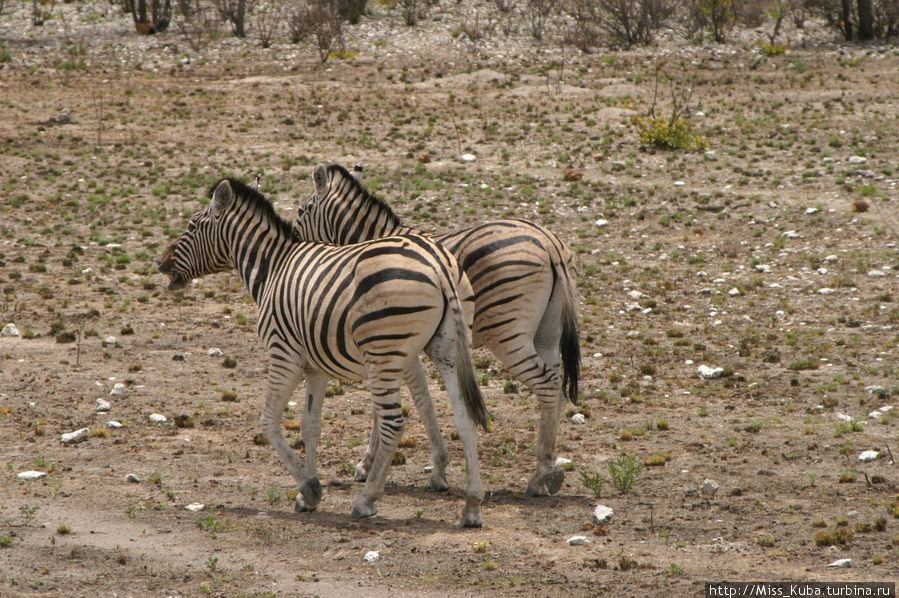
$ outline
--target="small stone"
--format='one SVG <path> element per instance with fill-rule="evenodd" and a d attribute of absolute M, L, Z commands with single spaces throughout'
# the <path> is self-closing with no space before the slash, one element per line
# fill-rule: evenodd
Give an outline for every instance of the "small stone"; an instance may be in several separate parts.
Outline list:
<path fill-rule="evenodd" d="M 642 299 L 648 298 L 648 295 L 637 290 L 632 290 L 628 293 L 628 297 L 633 300 L 638 301 Z"/>
<path fill-rule="evenodd" d="M 108 346 L 109 345 L 115 345 L 117 342 L 117 338 L 114 336 L 109 336 L 104 339 L 103 344 Z"/>
<path fill-rule="evenodd" d="M 141 479 L 135 474 L 131 473 L 127 475 L 126 474 L 125 480 L 126 482 L 131 483 L 141 483 Z"/>
<path fill-rule="evenodd" d="M 473 162 L 476 160 L 476 156 L 470 153 L 467 153 L 460 156 L 460 157 L 463 162 Z"/>
<path fill-rule="evenodd" d="M 571 418 L 572 423 L 577 424 L 581 424 L 585 423 L 585 416 L 581 413 L 575 413 Z"/>
<path fill-rule="evenodd" d="M 20 337 L 20 332 L 16 326 L 12 323 L 7 323 L 0 331 L 0 336 L 7 337 Z"/>
<path fill-rule="evenodd" d="M 719 378 L 724 374 L 724 369 L 720 367 L 713 368 L 703 364 L 698 367 L 697 372 L 700 378 L 707 379 L 712 379 Z"/>
<path fill-rule="evenodd" d="M 715 495 L 719 488 L 719 484 L 715 481 L 711 479 L 705 479 L 701 488 L 701 492 L 703 496 L 707 497 L 711 497 Z"/>
<path fill-rule="evenodd" d="M 368 551 L 363 557 L 366 562 L 371 563 L 377 563 L 380 559 L 380 553 L 377 551 Z"/>
<path fill-rule="evenodd" d="M 880 452 L 873 450 L 866 450 L 859 454 L 858 460 L 862 462 L 868 462 L 876 460 L 880 457 Z"/>
<path fill-rule="evenodd" d="M 818 290 L 817 293 L 821 295 L 830 295 L 834 293 L 835 291 L 834 289 L 826 287 L 825 287 Z"/>
<path fill-rule="evenodd" d="M 642 306 L 638 303 L 633 303 L 625 305 L 625 310 L 629 313 L 631 313 L 637 311 L 642 311 Z"/>
<path fill-rule="evenodd" d="M 599 228 L 603 228 L 608 226 L 609 225 L 609 221 L 605 219 L 598 219 L 595 223 L 595 225 Z"/>
<path fill-rule="evenodd" d="M 183 507 L 187 510 L 191 512 L 197 512 L 201 511 L 204 507 L 205 506 L 203 503 L 195 502 Z"/>
<path fill-rule="evenodd" d="M 819 209 L 814 207 L 809 207 L 811 208 L 807 208 L 805 212 L 806 214 L 811 215 L 816 213 L 820 210 Z"/>
<path fill-rule="evenodd" d="M 819 275 L 825 275 L 828 273 L 828 269 L 822 266 L 823 267 L 819 267 L 816 271 Z"/>
<path fill-rule="evenodd" d="M 89 437 L 90 432 L 89 428 L 84 428 L 68 433 L 61 435 L 61 442 L 64 444 L 73 444 L 81 442 L 85 440 Z"/>
<path fill-rule="evenodd" d="M 794 230 L 788 230 L 790 231 L 785 231 L 782 235 L 783 237 L 791 239 L 796 239 L 801 237 L 801 235 Z"/>
<path fill-rule="evenodd" d="M 115 383 L 112 389 L 109 394 L 110 396 L 119 397 L 125 397 L 127 393 L 126 387 L 124 383 Z"/>
<path fill-rule="evenodd" d="M 56 119 L 56 124 L 69 124 L 73 121 L 69 111 L 65 107 L 58 112 Z"/>
<path fill-rule="evenodd" d="M 111 406 L 110 402 L 105 400 L 101 398 L 102 399 L 97 399 L 96 404 L 96 412 L 107 412 L 111 410 Z"/>
<path fill-rule="evenodd" d="M 46 477 L 48 475 L 44 472 L 36 471 L 25 471 L 16 475 L 18 479 L 27 481 L 36 480 Z"/>
<path fill-rule="evenodd" d="M 883 386 L 877 385 L 869 385 L 864 388 L 865 391 L 873 394 L 877 394 L 882 393 L 886 390 Z"/>
<path fill-rule="evenodd" d="M 883 277 L 886 275 L 885 274 L 882 270 L 873 269 L 867 272 L 867 276 L 872 277 Z"/>
<path fill-rule="evenodd" d="M 862 164 L 867 162 L 867 158 L 862 156 L 855 155 L 848 157 L 848 162 L 851 164 Z"/>
<path fill-rule="evenodd" d="M 609 507 L 600 504 L 595 507 L 593 514 L 593 518 L 594 524 L 598 525 L 603 524 L 607 522 L 612 518 L 613 514 L 613 510 Z"/>
<path fill-rule="evenodd" d="M 574 536 L 565 541 L 570 546 L 577 546 L 589 544 L 590 540 L 584 536 Z"/>
<path fill-rule="evenodd" d="M 124 427 L 124 425 L 120 422 L 115 420 L 111 420 L 107 422 L 107 427 L 113 429 L 119 429 Z"/>
<path fill-rule="evenodd" d="M 850 568 L 852 564 L 852 560 L 848 558 L 839 559 L 827 565 L 827 567 Z"/>
<path fill-rule="evenodd" d="M 847 422 L 851 422 L 855 419 L 853 417 L 847 414 L 841 413 L 843 412 L 839 412 L 835 414 L 835 417 L 840 420 L 849 423 Z"/>
<path fill-rule="evenodd" d="M 153 423 L 163 423 L 167 421 L 167 418 L 163 415 L 156 413 L 154 413 L 149 416 L 149 420 Z"/>
<path fill-rule="evenodd" d="M 771 272 L 771 266 L 767 264 L 759 264 L 755 266 L 755 270 L 762 273 L 767 273 Z"/>
<path fill-rule="evenodd" d="M 223 353 L 219 348 L 215 347 L 208 349 L 208 355 L 214 357 L 218 357 L 223 355 Z"/>
<path fill-rule="evenodd" d="M 732 288 L 728 291 L 728 295 L 729 295 L 733 297 L 738 296 L 741 294 L 739 290 L 736 287 Z"/>
<path fill-rule="evenodd" d="M 869 412 L 868 417 L 870 419 L 878 419 L 883 415 L 881 411 L 877 410 L 872 410 L 874 411 Z"/>
<path fill-rule="evenodd" d="M 561 457 L 557 457 L 555 464 L 556 467 L 564 467 L 571 464 L 572 460 L 567 458 Z"/>
<path fill-rule="evenodd" d="M 679 180 L 673 183 L 673 185 L 678 187 L 680 186 L 684 186 L 687 184 L 683 181 Z"/>

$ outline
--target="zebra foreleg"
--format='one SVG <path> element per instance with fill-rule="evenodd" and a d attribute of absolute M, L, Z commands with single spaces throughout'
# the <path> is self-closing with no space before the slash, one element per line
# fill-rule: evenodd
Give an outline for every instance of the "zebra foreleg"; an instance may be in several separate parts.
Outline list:
<path fill-rule="evenodd" d="M 300 457 L 288 444 L 282 432 L 281 425 L 281 417 L 288 401 L 301 380 L 302 376 L 300 367 L 293 368 L 289 367 L 277 368 L 270 365 L 266 403 L 261 416 L 261 424 L 263 433 L 277 453 L 301 490 L 306 486 L 314 487 L 318 485 L 320 498 L 320 485 L 316 479 L 314 483 L 306 475 L 304 462 Z"/>
<path fill-rule="evenodd" d="M 371 391 L 375 404 L 378 436 L 377 449 L 363 490 L 356 502 L 351 516 L 356 519 L 373 516 L 377 513 L 375 502 L 382 494 L 388 470 L 401 436 L 404 425 L 398 382 L 386 387 L 382 381 L 371 380 Z"/>
<path fill-rule="evenodd" d="M 373 405 L 372 412 L 372 416 L 373 424 L 370 436 L 370 440 L 362 460 L 356 464 L 354 475 L 355 482 L 365 482 L 368 476 L 368 472 L 370 471 L 373 459 L 377 451 L 379 434 L 378 432 L 379 424 L 377 416 L 377 410 Z"/>
<path fill-rule="evenodd" d="M 405 375 L 405 380 L 413 398 L 417 410 L 426 430 L 432 451 L 433 470 L 426 489 L 434 491 L 444 491 L 450 488 L 446 479 L 446 468 L 450 457 L 438 424 L 436 413 L 431 395 L 430 395 L 426 376 L 420 361 L 417 358 Z"/>
<path fill-rule="evenodd" d="M 306 401 L 301 424 L 301 432 L 306 452 L 305 465 L 306 482 L 300 485 L 295 507 L 297 512 L 314 510 L 320 502 L 322 497 L 322 490 L 320 482 L 317 476 L 317 446 L 319 442 L 321 433 L 321 414 L 326 386 L 328 378 L 323 374 L 315 370 L 306 370 Z"/>
<path fill-rule="evenodd" d="M 526 496 L 541 496 L 558 492 L 564 481 L 564 471 L 556 465 L 556 452 L 555 448 L 563 405 L 565 398 L 562 392 L 561 378 L 559 374 L 561 362 L 559 344 L 561 329 L 559 322 L 561 318 L 557 291 L 548 306 L 534 339 L 535 362 L 541 367 L 543 374 L 533 378 L 532 390 L 537 394 L 541 411 L 541 417 L 538 432 L 538 458 L 537 471 L 530 481 L 526 490 Z"/>

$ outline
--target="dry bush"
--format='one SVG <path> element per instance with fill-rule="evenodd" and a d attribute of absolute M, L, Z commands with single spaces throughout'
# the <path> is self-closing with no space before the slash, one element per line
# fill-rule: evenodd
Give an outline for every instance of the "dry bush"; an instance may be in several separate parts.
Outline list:
<path fill-rule="evenodd" d="M 351 24 L 358 24 L 361 17 L 366 12 L 368 0 L 337 0 L 337 9 L 342 18 Z"/>
<path fill-rule="evenodd" d="M 528 27 L 529 32 L 534 39 L 542 40 L 546 26 L 556 4 L 554 0 L 525 0 L 521 10 Z"/>
<path fill-rule="evenodd" d="M 217 36 L 219 23 L 214 6 L 202 0 L 178 0 L 178 10 L 181 18 L 176 20 L 180 37 L 196 52 L 207 46 Z"/>
<path fill-rule="evenodd" d="M 569 17 L 570 23 L 563 34 L 565 43 L 573 45 L 584 53 L 591 53 L 595 47 L 599 45 L 601 37 L 599 24 L 602 18 L 598 2 L 594 0 L 567 0 L 561 4 L 563 13 Z"/>
<path fill-rule="evenodd" d="M 32 0 L 32 13 L 31 18 L 32 26 L 42 26 L 47 19 L 51 18 L 55 4 L 55 0 Z"/>
<path fill-rule="evenodd" d="M 222 19 L 230 23 L 234 36 L 242 38 L 246 36 L 246 19 L 248 14 L 255 8 L 256 0 L 213 0 L 215 7 Z"/>
<path fill-rule="evenodd" d="M 172 15 L 172 7 L 171 0 L 148 0 L 133 0 L 132 5 L 132 14 L 136 30 L 141 34 L 150 35 L 163 32 L 167 29 L 170 23 Z"/>
<path fill-rule="evenodd" d="M 418 0 L 399 0 L 398 4 L 402 7 L 402 11 L 406 25 L 411 26 L 415 25 L 421 16 L 419 12 L 420 9 Z"/>
<path fill-rule="evenodd" d="M 899 36 L 899 3 L 895 0 L 859 0 L 855 2 L 851 0 L 807 0 L 806 4 L 813 14 L 822 18 L 831 27 L 839 31 L 847 41 L 858 40 L 867 40 L 877 38 L 884 39 Z"/>
<path fill-rule="evenodd" d="M 701 41 L 708 31 L 715 41 L 721 43 L 725 41 L 727 34 L 735 24 L 737 16 L 734 0 L 684 0 L 681 10 L 681 16 L 680 23 L 683 28 L 683 32 L 686 37 L 695 41 Z"/>
<path fill-rule="evenodd" d="M 282 0 L 269 0 L 260 3 L 251 15 L 253 26 L 262 47 L 266 48 L 270 47 L 282 23 L 286 21 L 286 7 Z"/>
<path fill-rule="evenodd" d="M 637 45 L 644 45 L 652 42 L 655 33 L 674 12 L 675 4 L 670 0 L 597 0 L 600 6 L 602 18 L 600 24 L 604 30 L 610 34 L 618 42 L 628 46 Z"/>

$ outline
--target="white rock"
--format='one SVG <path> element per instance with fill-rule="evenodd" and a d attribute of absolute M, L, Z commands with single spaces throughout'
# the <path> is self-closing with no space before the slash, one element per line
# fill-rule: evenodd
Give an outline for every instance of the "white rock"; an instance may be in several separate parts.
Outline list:
<path fill-rule="evenodd" d="M 461 160 L 465 162 L 473 162 L 476 160 L 476 156 L 470 153 L 467 153 L 460 156 Z"/>
<path fill-rule="evenodd" d="M 782 236 L 786 238 L 792 239 L 796 239 L 801 237 L 801 236 L 797 231 L 793 230 L 788 230 L 783 233 Z"/>
<path fill-rule="evenodd" d="M 703 364 L 698 367 L 697 372 L 700 378 L 707 379 L 713 379 L 721 377 L 724 373 L 724 369 L 720 367 L 712 368 Z"/>
<path fill-rule="evenodd" d="M 848 558 L 839 559 L 827 565 L 827 567 L 849 568 L 852 564 L 852 560 Z"/>
<path fill-rule="evenodd" d="M 585 422 L 585 416 L 581 413 L 575 413 L 571 418 L 572 423 L 577 424 L 584 424 Z"/>
<path fill-rule="evenodd" d="M 103 344 L 106 345 L 114 345 L 118 342 L 115 336 L 109 336 L 104 339 Z"/>
<path fill-rule="evenodd" d="M 879 410 L 883 413 L 887 413 L 892 411 L 894 407 L 891 405 L 885 405 L 879 408 Z"/>
<path fill-rule="evenodd" d="M 373 563 L 377 563 L 380 559 L 380 553 L 377 551 L 368 551 L 363 557 L 366 562 Z"/>
<path fill-rule="evenodd" d="M 97 399 L 96 404 L 96 412 L 108 412 L 111 408 L 111 404 L 107 401 L 103 399 Z"/>
<path fill-rule="evenodd" d="M 701 488 L 701 492 L 703 496 L 710 497 L 714 496 L 717 492 L 719 488 L 719 484 L 715 480 L 709 479 L 705 479 Z"/>
<path fill-rule="evenodd" d="M 571 546 L 577 546 L 589 544 L 590 540 L 584 536 L 572 536 L 565 542 Z"/>
<path fill-rule="evenodd" d="M 648 297 L 648 295 L 637 290 L 632 290 L 628 293 L 628 297 L 633 300 L 637 301 Z"/>
<path fill-rule="evenodd" d="M 115 383 L 112 389 L 109 394 L 110 396 L 119 397 L 125 397 L 127 393 L 126 387 L 124 383 Z"/>
<path fill-rule="evenodd" d="M 885 391 L 885 387 L 878 385 L 869 385 L 864 388 L 865 391 L 873 394 L 877 393 L 881 393 Z"/>
<path fill-rule="evenodd" d="M 759 272 L 765 273 L 769 273 L 772 269 L 771 265 L 765 264 L 759 264 L 755 266 L 755 270 Z"/>
<path fill-rule="evenodd" d="M 867 276 L 872 277 L 883 277 L 886 275 L 885 274 L 882 270 L 873 269 L 867 272 Z"/>
<path fill-rule="evenodd" d="M 858 460 L 864 462 L 874 461 L 880 457 L 880 452 L 873 450 L 866 450 L 859 454 Z"/>
<path fill-rule="evenodd" d="M 214 357 L 218 357 L 223 355 L 223 353 L 219 348 L 215 347 L 208 349 L 208 355 Z"/>
<path fill-rule="evenodd" d="M 870 412 L 869 411 L 868 418 L 871 419 L 878 419 L 882 416 L 882 412 L 878 410 L 874 410 Z"/>
<path fill-rule="evenodd" d="M 684 186 L 686 185 L 685 181 L 678 180 L 673 183 L 674 186 Z"/>
<path fill-rule="evenodd" d="M 153 423 L 163 423 L 167 421 L 167 418 L 163 415 L 156 413 L 154 413 L 149 416 L 149 420 Z"/>
<path fill-rule="evenodd" d="M 841 413 L 843 412 L 839 412 L 835 414 L 835 417 L 840 420 L 846 422 L 851 422 L 855 419 L 853 417 L 847 414 Z"/>
<path fill-rule="evenodd" d="M 828 273 L 828 269 L 824 267 L 820 267 L 815 271 L 820 275 L 825 275 Z"/>
<path fill-rule="evenodd" d="M 732 297 L 741 295 L 740 290 L 735 287 L 733 288 L 732 288 L 728 291 L 728 295 L 732 296 Z"/>
<path fill-rule="evenodd" d="M 837 256 L 833 254 L 831 254 L 822 259 L 824 260 L 822 261 L 829 262 L 834 262 L 838 260 Z"/>
<path fill-rule="evenodd" d="M 119 429 L 124 427 L 124 425 L 120 422 L 113 420 L 111 420 L 107 422 L 107 427 L 113 429 Z"/>
<path fill-rule="evenodd" d="M 125 481 L 131 483 L 141 483 L 141 479 L 135 474 L 131 473 L 127 475 L 126 474 Z"/>
<path fill-rule="evenodd" d="M 823 295 L 830 295 L 834 293 L 835 291 L 834 289 L 826 287 L 822 288 L 820 288 L 817 292 L 818 294 Z"/>
<path fill-rule="evenodd" d="M 205 506 L 203 503 L 195 502 L 183 507 L 187 510 L 191 512 L 197 512 L 201 511 L 204 507 Z"/>
<path fill-rule="evenodd" d="M 557 457 L 555 464 L 556 467 L 563 467 L 572 463 L 572 460 L 567 458 L 561 457 Z"/>
<path fill-rule="evenodd" d="M 68 433 L 61 435 L 61 442 L 65 444 L 72 444 L 84 441 L 89 437 L 90 433 L 89 428 L 84 428 Z"/>
<path fill-rule="evenodd" d="M 593 514 L 593 519 L 594 523 L 598 525 L 604 523 L 608 521 L 612 518 L 613 514 L 613 510 L 609 507 L 600 504 L 595 507 Z"/>
<path fill-rule="evenodd" d="M 7 323 L 0 331 L 0 336 L 7 337 L 20 337 L 20 332 L 16 326 L 12 323 Z"/>
<path fill-rule="evenodd" d="M 21 480 L 37 480 L 45 477 L 48 475 L 44 472 L 38 471 L 25 471 L 17 474 L 17 478 Z"/>
<path fill-rule="evenodd" d="M 866 157 L 855 155 L 852 156 L 848 158 L 848 162 L 851 164 L 861 164 L 866 163 L 867 159 Z"/>
<path fill-rule="evenodd" d="M 811 208 L 807 208 L 805 212 L 806 214 L 811 215 L 816 213 L 820 210 L 819 209 L 814 207 L 809 207 Z"/>
<path fill-rule="evenodd" d="M 600 228 L 603 228 L 609 225 L 609 221 L 605 219 L 597 219 L 599 220 L 595 221 L 595 225 Z"/>

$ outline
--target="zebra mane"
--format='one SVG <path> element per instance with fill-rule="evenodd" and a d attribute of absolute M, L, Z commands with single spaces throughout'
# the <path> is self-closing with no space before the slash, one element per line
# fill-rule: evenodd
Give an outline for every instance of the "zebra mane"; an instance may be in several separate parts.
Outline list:
<path fill-rule="evenodd" d="M 346 180 L 350 188 L 356 195 L 355 199 L 364 204 L 367 208 L 373 206 L 377 212 L 385 214 L 389 221 L 396 226 L 402 226 L 402 222 L 400 218 L 385 201 L 379 198 L 361 184 L 362 183 L 343 166 L 335 163 L 328 166 L 327 169 L 330 181 L 338 177 Z"/>
<path fill-rule="evenodd" d="M 225 177 L 213 184 L 208 193 L 208 198 L 212 198 L 216 187 L 223 181 L 228 181 L 236 196 L 243 199 L 252 205 L 253 208 L 262 212 L 274 225 L 280 234 L 294 241 L 301 241 L 298 231 L 294 227 L 289 221 L 285 220 L 278 214 L 270 200 L 269 200 L 260 192 L 239 179 L 229 177 Z"/>

